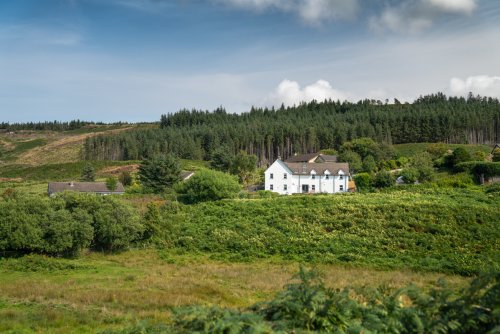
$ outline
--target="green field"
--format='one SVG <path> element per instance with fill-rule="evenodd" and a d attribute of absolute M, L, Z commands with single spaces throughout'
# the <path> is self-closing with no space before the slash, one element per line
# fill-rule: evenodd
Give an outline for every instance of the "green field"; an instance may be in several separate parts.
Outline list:
<path fill-rule="evenodd" d="M 435 143 L 409 143 L 405 144 L 399 144 L 393 145 L 395 151 L 398 155 L 406 157 L 412 157 L 420 153 L 425 152 L 430 145 L 435 145 Z M 448 150 L 452 151 L 458 147 L 462 147 L 466 149 L 470 153 L 474 156 L 474 153 L 479 151 L 488 154 L 492 151 L 492 146 L 484 145 L 478 145 L 456 144 L 443 144 Z"/>

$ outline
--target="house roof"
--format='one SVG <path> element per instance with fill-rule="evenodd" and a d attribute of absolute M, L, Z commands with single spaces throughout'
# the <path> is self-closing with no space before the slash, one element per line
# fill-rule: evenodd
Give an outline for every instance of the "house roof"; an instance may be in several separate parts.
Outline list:
<path fill-rule="evenodd" d="M 320 154 L 319 157 L 323 162 L 337 162 L 337 156 L 335 155 L 330 155 Z"/>
<path fill-rule="evenodd" d="M 285 160 L 286 163 L 291 163 L 306 162 L 313 161 L 321 154 L 317 153 L 312 153 L 308 154 L 304 154 L 292 156 Z"/>
<path fill-rule="evenodd" d="M 329 155 L 317 153 L 311 153 L 309 154 L 303 154 L 289 157 L 289 158 L 284 161 L 287 163 L 311 162 L 310 163 L 317 161 L 315 160 L 320 160 L 319 163 L 330 162 L 337 162 L 337 156 L 333 155 Z"/>
<path fill-rule="evenodd" d="M 319 163 L 291 163 L 285 162 L 285 165 L 291 170 L 293 174 L 310 174 L 313 169 L 318 175 L 323 175 L 327 169 L 332 175 L 337 175 L 340 170 L 344 171 L 347 175 L 349 172 L 349 163 L 335 163 L 331 162 Z"/>
<path fill-rule="evenodd" d="M 117 183 L 117 187 L 114 191 L 110 191 L 107 187 L 106 182 L 52 182 L 48 184 L 48 189 L 49 193 L 53 193 L 60 192 L 68 190 L 69 191 L 85 192 L 92 193 L 111 193 L 116 194 L 125 192 L 123 185 L 119 182 Z"/>

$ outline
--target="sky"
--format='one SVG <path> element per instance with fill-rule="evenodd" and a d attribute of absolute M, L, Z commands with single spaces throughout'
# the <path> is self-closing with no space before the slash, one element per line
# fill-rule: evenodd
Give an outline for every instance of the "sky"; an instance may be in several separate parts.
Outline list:
<path fill-rule="evenodd" d="M 410 102 L 421 95 L 439 92 L 456 96 L 465 96 L 470 93 L 500 98 L 500 1 L 495 0 L 44 0 L 0 0 L 0 122 L 20 122 L 76 119 L 109 122 L 120 121 L 157 121 L 162 114 L 175 112 L 183 108 L 209 110 L 222 106 L 229 112 L 244 112 L 255 106 L 290 106 L 305 101 L 326 99 L 356 101 L 366 98 L 392 102 L 394 98 Z"/>

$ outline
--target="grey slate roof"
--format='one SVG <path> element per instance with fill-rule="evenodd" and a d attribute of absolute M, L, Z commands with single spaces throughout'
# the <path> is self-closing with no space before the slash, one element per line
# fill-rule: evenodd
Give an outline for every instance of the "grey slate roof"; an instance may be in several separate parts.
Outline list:
<path fill-rule="evenodd" d="M 322 162 L 337 162 L 337 156 L 335 155 L 331 155 L 321 154 L 320 153 L 319 158 Z"/>
<path fill-rule="evenodd" d="M 289 157 L 289 158 L 285 160 L 286 163 L 290 163 L 307 162 L 314 160 L 319 156 L 319 153 L 311 153 L 309 154 L 303 154 Z"/>
<path fill-rule="evenodd" d="M 117 187 L 114 191 L 110 191 L 107 187 L 106 182 L 52 182 L 48 184 L 48 191 L 49 195 L 55 193 L 65 191 L 73 191 L 89 193 L 94 193 L 117 194 L 122 194 L 126 191 L 123 186 L 120 182 L 117 183 Z"/>
<path fill-rule="evenodd" d="M 346 174 L 349 174 L 349 163 L 335 163 L 331 162 L 319 163 L 293 163 L 285 162 L 288 168 L 295 174 L 302 174 L 300 175 L 310 174 L 313 169 L 317 175 L 324 175 L 324 173 L 327 169 L 332 175 L 337 175 L 340 169 Z"/>
<path fill-rule="evenodd" d="M 337 156 L 333 155 L 329 155 L 317 153 L 311 153 L 309 154 L 303 154 L 289 157 L 289 158 L 284 161 L 287 163 L 292 163 L 307 162 L 305 163 L 311 162 L 311 163 L 316 161 L 320 163 L 327 162 L 337 162 Z"/>

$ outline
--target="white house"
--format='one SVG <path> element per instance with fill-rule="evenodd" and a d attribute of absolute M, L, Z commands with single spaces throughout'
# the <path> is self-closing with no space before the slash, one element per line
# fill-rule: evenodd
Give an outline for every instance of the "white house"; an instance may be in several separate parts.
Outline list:
<path fill-rule="evenodd" d="M 326 163 L 310 163 L 306 162 L 300 163 L 284 162 L 278 158 L 265 172 L 265 190 L 269 190 L 281 194 L 310 193 L 329 193 L 346 192 L 348 191 L 350 176 L 348 163 L 324 162 Z"/>

